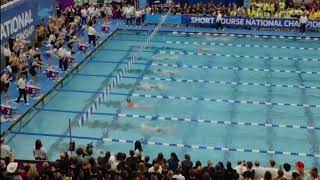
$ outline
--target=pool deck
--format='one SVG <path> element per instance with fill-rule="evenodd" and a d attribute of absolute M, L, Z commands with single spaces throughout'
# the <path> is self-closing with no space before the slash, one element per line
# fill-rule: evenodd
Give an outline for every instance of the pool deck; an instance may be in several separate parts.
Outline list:
<path fill-rule="evenodd" d="M 218 31 L 212 28 L 206 28 L 184 27 L 167 27 L 165 26 L 160 28 L 160 31 L 166 31 L 179 33 L 183 34 L 190 33 L 188 34 L 197 33 L 208 33 L 217 35 L 222 34 L 232 34 L 240 36 L 244 35 L 249 36 L 258 36 L 276 38 L 282 38 L 287 37 L 290 39 L 300 39 L 304 38 L 313 40 L 320 41 L 320 32 L 308 32 L 305 36 L 301 38 L 298 32 L 269 31 L 246 30 L 242 29 L 227 29 L 223 31 L 220 30 Z M 29 98 L 28 100 L 30 104 L 29 106 L 24 105 L 22 101 L 18 104 L 13 104 L 17 109 L 17 114 L 13 120 L 6 120 L 1 117 L 0 129 L 0 133 L 4 132 L 10 128 L 14 123 L 17 120 L 30 109 L 39 101 L 39 97 L 38 99 Z M 113 21 L 111 24 L 109 33 L 104 34 L 100 37 L 100 41 L 103 42 L 114 32 L 118 29 L 123 30 L 134 30 L 149 31 L 153 30 L 156 26 L 151 25 L 138 27 L 136 26 L 127 26 L 121 21 Z M 41 85 L 41 94 L 44 95 L 50 91 L 58 82 L 51 81 L 44 75 L 39 75 L 39 81 Z M 9 90 L 9 100 L 14 100 L 18 97 L 18 92 L 15 84 L 11 83 Z M 76 65 L 82 62 L 86 59 L 87 55 L 80 52 L 76 52 L 74 56 L 76 60 Z M 42 57 L 44 62 L 50 61 L 53 65 L 57 66 L 59 61 L 53 61 L 43 56 Z M 87 51 L 87 54 L 89 54 L 95 50 L 91 45 Z M 85 32 L 80 32 L 82 37 L 87 41 L 87 36 Z M 41 50 L 43 53 L 48 49 L 43 47 Z M 100 27 L 96 29 L 101 35 L 101 29 Z M 68 73 L 63 73 L 61 78 L 62 78 Z M 30 81 L 30 75 L 28 79 Z M 69 72 L 73 70 L 71 69 Z"/>

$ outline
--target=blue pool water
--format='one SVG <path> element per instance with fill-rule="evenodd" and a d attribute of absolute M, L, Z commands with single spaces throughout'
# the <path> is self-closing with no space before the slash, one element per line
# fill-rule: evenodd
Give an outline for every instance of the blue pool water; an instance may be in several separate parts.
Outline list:
<path fill-rule="evenodd" d="M 307 167 L 319 166 L 320 158 L 319 140 L 320 130 L 320 83 L 319 76 L 320 70 L 319 41 L 310 40 L 284 39 L 253 37 L 192 35 L 161 32 L 157 35 L 131 69 L 84 124 L 80 126 L 78 120 L 83 112 L 92 104 L 94 100 L 107 86 L 144 42 L 151 32 L 118 31 L 100 47 L 80 69 L 69 77 L 61 88 L 52 93 L 48 101 L 35 109 L 19 123 L 14 131 L 20 134 L 10 133 L 9 145 L 16 150 L 17 158 L 33 159 L 32 152 L 33 144 L 38 137 L 42 140 L 52 160 L 58 157 L 59 153 L 68 150 L 68 118 L 72 120 L 72 135 L 78 137 L 74 139 L 77 145 L 85 145 L 92 141 L 97 155 L 100 151 L 128 152 L 134 144 L 99 140 L 99 138 L 129 140 L 140 140 L 158 143 L 153 145 L 149 143 L 143 146 L 144 153 L 154 157 L 161 150 L 167 157 L 173 150 L 182 158 L 185 153 L 189 153 L 193 159 L 199 159 L 204 163 L 209 159 L 216 161 L 259 160 L 265 165 L 271 158 L 280 163 L 288 162 L 293 163 L 297 160 L 303 161 Z M 166 133 L 152 133 L 141 130 L 141 124 L 167 129 Z M 160 85 L 165 90 L 143 90 L 138 84 L 147 84 Z M 145 108 L 128 109 L 126 103 L 127 96 L 131 96 L 132 101 Z M 165 146 L 165 143 L 195 145 L 191 148 L 187 147 Z M 174 71 L 173 75 L 156 74 L 157 69 Z M 279 155 L 271 151 L 291 152 L 291 155 Z M 153 60 L 154 56 L 167 57 L 167 60 Z M 201 146 L 217 148 L 215 149 L 202 149 Z M 218 147 L 224 147 L 229 149 L 222 149 Z M 240 151 L 246 149 L 245 153 Z"/>

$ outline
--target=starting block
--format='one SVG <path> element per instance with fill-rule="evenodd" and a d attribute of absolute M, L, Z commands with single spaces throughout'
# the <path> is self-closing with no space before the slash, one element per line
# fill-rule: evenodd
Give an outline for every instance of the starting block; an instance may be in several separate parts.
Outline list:
<path fill-rule="evenodd" d="M 13 107 L 6 103 L 2 104 L 1 105 L 1 114 L 6 118 L 13 118 L 13 117 L 16 113 L 16 108 Z"/>
<path fill-rule="evenodd" d="M 59 71 L 52 68 L 47 68 L 46 70 L 46 74 L 49 79 L 53 79 L 57 77 L 59 75 Z"/>
<path fill-rule="evenodd" d="M 82 52 L 85 52 L 87 50 L 88 46 L 88 45 L 81 43 L 79 43 L 78 46 L 78 50 Z"/>
<path fill-rule="evenodd" d="M 105 33 L 108 33 L 110 28 L 110 26 L 105 24 L 101 25 L 101 31 Z"/>
<path fill-rule="evenodd" d="M 34 96 L 40 93 L 40 88 L 36 86 L 30 84 L 30 83 L 29 81 L 26 85 L 26 93 L 31 96 Z"/>

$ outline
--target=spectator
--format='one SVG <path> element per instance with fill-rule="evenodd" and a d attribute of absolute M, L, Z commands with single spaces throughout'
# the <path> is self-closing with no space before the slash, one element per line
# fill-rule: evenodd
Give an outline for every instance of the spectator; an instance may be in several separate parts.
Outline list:
<path fill-rule="evenodd" d="M 207 162 L 207 166 L 203 168 L 203 172 L 206 173 L 207 173 L 211 176 L 209 177 L 212 177 L 215 171 L 213 166 L 212 168 L 212 164 L 211 160 L 208 160 Z"/>
<path fill-rule="evenodd" d="M 190 156 L 187 154 L 186 153 L 184 157 L 186 158 L 181 162 L 182 171 L 182 175 L 187 178 L 189 177 L 188 174 L 189 170 L 192 169 L 193 163 L 190 159 Z"/>
<path fill-rule="evenodd" d="M 39 176 L 40 176 L 41 179 L 53 179 L 53 174 L 51 170 L 48 162 L 43 162 L 41 167 L 41 171 Z M 63 173 L 66 174 L 67 174 L 67 172 Z"/>
<path fill-rule="evenodd" d="M 33 81 L 35 85 L 39 87 L 40 85 L 38 79 L 38 75 L 36 69 L 39 68 L 40 68 L 40 72 L 43 65 L 42 61 L 40 61 L 40 60 L 37 56 L 31 64 L 30 69 L 29 67 L 29 72 L 33 78 Z"/>
<path fill-rule="evenodd" d="M 268 171 L 272 174 L 272 178 L 273 178 L 277 177 L 278 173 L 278 169 L 274 166 L 276 166 L 276 162 L 274 160 L 270 160 L 269 163 L 270 166 L 266 168 L 266 171 Z"/>
<path fill-rule="evenodd" d="M 9 145 L 5 144 L 5 139 L 3 138 L 1 138 L 0 141 L 1 148 L 0 149 L 1 154 L 0 158 L 2 159 L 6 159 L 10 161 L 13 160 L 14 160 L 15 156 L 13 151 L 11 149 Z"/>
<path fill-rule="evenodd" d="M 134 149 L 135 151 L 135 156 L 138 156 L 136 155 L 141 154 L 142 156 L 143 150 L 141 144 L 141 142 L 139 141 L 135 141 Z"/>
<path fill-rule="evenodd" d="M 302 179 L 306 176 L 306 174 L 304 170 L 304 164 L 300 161 L 298 161 L 295 163 L 297 172 Z"/>
<path fill-rule="evenodd" d="M 0 179 L 4 179 L 6 174 L 6 164 L 5 160 L 1 159 L 0 162 Z"/>
<path fill-rule="evenodd" d="M 280 169 L 279 168 L 277 177 L 274 178 L 274 180 L 279 180 L 283 178 L 284 177 L 284 173 L 282 169 Z"/>
<path fill-rule="evenodd" d="M 175 172 L 174 170 L 175 174 L 171 177 L 177 180 L 185 180 L 185 177 L 181 174 L 181 170 L 179 167 L 178 170 L 177 168 Z"/>
<path fill-rule="evenodd" d="M 22 180 L 22 178 L 18 173 L 17 171 L 18 163 L 14 162 L 10 162 L 7 166 L 7 170 L 6 174 L 5 179 Z"/>
<path fill-rule="evenodd" d="M 291 165 L 287 163 L 286 163 L 284 164 L 283 165 L 284 177 L 285 177 L 290 180 L 292 179 L 292 176 Z"/>
<path fill-rule="evenodd" d="M 157 164 L 156 163 L 160 165 L 161 166 L 163 166 L 166 162 L 166 158 L 165 160 L 162 153 L 158 153 L 157 159 L 156 157 L 153 161 L 153 164 Z"/>
<path fill-rule="evenodd" d="M 236 174 L 237 174 L 236 170 L 232 168 L 232 165 L 230 161 L 228 161 L 226 165 L 227 167 L 226 171 L 225 172 L 225 179 L 230 179 L 230 180 L 234 179 L 235 175 Z"/>
<path fill-rule="evenodd" d="M 129 155 L 131 156 L 126 159 L 126 164 L 127 164 L 130 171 L 136 171 L 137 169 L 137 159 L 134 155 L 134 151 L 132 150 L 130 150 Z"/>
<path fill-rule="evenodd" d="M 36 167 L 36 165 L 31 165 L 29 170 L 27 174 L 27 179 L 30 180 L 40 180 L 40 177 Z"/>
<path fill-rule="evenodd" d="M 150 158 L 148 157 L 150 156 L 145 156 L 145 160 L 146 168 L 148 169 L 152 167 L 152 164 L 149 163 Z"/>
<path fill-rule="evenodd" d="M 45 149 L 42 145 L 42 143 L 40 139 L 37 139 L 35 143 L 35 146 L 33 150 L 33 154 L 35 158 L 35 160 L 46 160 L 48 159 L 47 154 Z"/>
<path fill-rule="evenodd" d="M 265 174 L 265 170 L 264 168 L 260 166 L 260 162 L 259 161 L 255 161 L 254 166 L 252 169 L 255 171 L 255 178 L 253 179 L 258 180 L 259 180 L 263 178 Z"/>
<path fill-rule="evenodd" d="M 20 171 L 20 176 L 21 176 L 23 180 L 27 179 L 28 172 L 30 168 L 30 165 L 29 164 L 25 164 L 21 172 Z"/>
<path fill-rule="evenodd" d="M 239 175 L 242 175 L 246 170 L 246 164 L 241 161 L 238 161 L 237 163 L 237 167 L 236 165 L 235 169 Z"/>
<path fill-rule="evenodd" d="M 266 171 L 264 176 L 263 180 L 272 180 L 272 175 L 270 171 Z"/>
<path fill-rule="evenodd" d="M 217 165 L 216 163 L 215 170 L 215 171 L 213 175 L 213 179 L 218 180 L 224 180 L 225 175 L 225 171 L 223 167 L 223 164 L 222 163 L 218 163 Z"/>
<path fill-rule="evenodd" d="M 11 53 L 10 48 L 7 46 L 6 46 L 2 49 L 2 53 L 5 58 L 6 64 L 7 67 L 9 64 L 9 59 L 11 55 Z"/>
<path fill-rule="evenodd" d="M 84 155 L 83 148 L 80 147 L 76 149 L 76 157 L 79 163 L 80 162 L 81 162 L 83 158 Z"/>
<path fill-rule="evenodd" d="M 174 172 L 178 169 L 179 165 L 179 160 L 177 156 L 173 151 L 171 154 L 170 160 L 169 158 L 168 162 L 168 166 L 169 170 L 172 170 Z"/>
<path fill-rule="evenodd" d="M 18 58 L 15 52 L 13 52 L 9 58 L 8 66 L 7 67 L 9 66 L 11 68 L 11 72 L 10 73 L 12 77 L 12 80 L 15 80 L 15 78 L 17 71 L 18 62 Z"/>
<path fill-rule="evenodd" d="M 157 178 L 158 179 L 162 179 L 163 175 L 162 174 L 162 169 L 160 165 L 156 163 L 153 165 L 154 166 L 148 169 L 148 173 L 149 179 L 153 179 Z"/>
<path fill-rule="evenodd" d="M 3 101 L 5 102 L 8 101 L 9 94 L 8 93 L 10 80 L 12 79 L 11 76 L 12 71 L 10 67 L 9 71 L 5 71 L 1 76 L 1 93 L 3 97 Z"/>
<path fill-rule="evenodd" d="M 81 24 L 84 25 L 87 23 L 87 10 L 85 5 L 84 8 L 83 6 L 80 12 L 81 14 Z"/>
<path fill-rule="evenodd" d="M 255 177 L 255 171 L 253 168 L 252 170 L 253 164 L 251 161 L 248 161 L 246 164 L 247 169 L 246 170 L 243 174 L 243 176 L 249 178 L 247 179 L 252 179 L 253 180 Z"/>
<path fill-rule="evenodd" d="M 41 43 L 45 38 L 45 30 L 44 26 L 40 25 L 37 25 L 36 32 L 36 38 L 39 43 Z"/>
<path fill-rule="evenodd" d="M 303 180 L 301 176 L 298 174 L 300 173 L 294 172 L 292 174 L 292 180 Z"/>
<path fill-rule="evenodd" d="M 320 178 L 319 173 L 317 168 L 312 168 L 309 174 L 309 180 L 319 180 Z"/>
<path fill-rule="evenodd" d="M 129 16 L 131 16 L 128 4 L 125 4 L 122 9 L 122 16 L 126 18 L 125 19 L 126 25 L 131 25 L 131 17 Z"/>
<path fill-rule="evenodd" d="M 138 177 L 139 179 L 143 180 L 147 178 L 147 169 L 144 163 L 142 162 L 141 161 L 138 165 L 138 171 L 137 169 Z"/>
<path fill-rule="evenodd" d="M 56 161 L 58 168 L 59 166 L 59 171 L 63 173 L 64 174 L 68 173 L 67 172 L 68 166 L 69 166 L 69 162 L 72 162 L 71 158 L 69 161 L 68 154 L 69 153 L 64 152 L 66 153 L 60 153 L 60 159 L 57 159 Z"/>
<path fill-rule="evenodd" d="M 201 179 L 202 177 L 202 169 L 203 171 L 202 166 L 200 161 L 196 161 L 195 166 L 194 165 L 193 170 L 195 174 L 196 178 Z"/>

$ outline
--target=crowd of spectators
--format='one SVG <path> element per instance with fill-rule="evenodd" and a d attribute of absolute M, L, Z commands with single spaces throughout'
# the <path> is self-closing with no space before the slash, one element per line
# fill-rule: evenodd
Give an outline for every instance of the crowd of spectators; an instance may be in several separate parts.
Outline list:
<path fill-rule="evenodd" d="M 186 4 L 181 6 L 179 5 L 172 5 L 172 13 L 177 15 L 182 14 L 190 15 L 209 16 L 216 16 L 220 11 L 223 16 L 244 17 L 267 18 L 298 18 L 302 15 L 307 11 L 310 19 L 320 19 L 320 9 L 314 6 L 310 5 L 303 5 L 305 4 L 294 6 L 290 1 L 284 2 L 285 1 L 263 0 L 253 1 L 250 7 L 248 8 L 234 4 L 228 4 L 230 5 L 207 3 L 207 4 L 199 2 L 199 3 L 191 5 Z M 162 13 L 168 11 L 168 6 L 154 4 L 147 7 L 146 12 L 151 14 Z"/>
<path fill-rule="evenodd" d="M 206 166 L 199 161 L 193 161 L 189 154 L 185 154 L 183 161 L 173 152 L 167 160 L 161 152 L 158 156 L 152 159 L 144 153 L 140 142 L 136 141 L 134 147 L 128 154 L 121 152 L 114 154 L 108 152 L 101 154 L 97 158 L 93 158 L 94 150 L 90 143 L 85 148 L 81 147 L 77 148 L 74 155 L 69 156 L 67 152 L 61 153 L 60 158 L 55 161 L 50 162 L 46 161 L 48 158 L 40 140 L 37 140 L 33 150 L 34 156 L 36 160 L 41 160 L 39 164 L 31 163 L 25 163 L 18 169 L 18 163 L 11 159 L 13 157 L 9 146 L 4 144 L 1 140 L 1 148 L 0 179 L 9 180 L 15 179 L 32 180 L 44 179 L 49 180 L 53 179 L 98 180 L 167 180 L 175 179 L 180 180 L 240 180 L 312 180 L 319 180 L 319 173 L 316 167 L 306 170 L 302 161 L 297 161 L 293 167 L 288 162 L 278 166 L 274 160 L 270 160 L 268 167 L 262 167 L 259 161 L 252 162 L 238 161 L 235 166 L 230 162 L 225 163 L 219 162 L 214 163 L 208 159 Z"/>
<path fill-rule="evenodd" d="M 21 95 L 26 92 L 20 93 L 20 87 L 25 88 L 26 82 L 31 82 L 33 86 L 40 88 L 40 84 L 38 78 L 39 76 L 43 75 L 43 68 L 53 67 L 56 63 L 51 60 L 57 59 L 61 72 L 67 71 L 73 58 L 72 56 L 76 50 L 74 46 L 77 43 L 84 43 L 83 37 L 80 32 L 85 29 L 90 33 L 96 33 L 94 28 L 96 13 L 88 11 L 85 16 L 81 15 L 81 10 L 91 9 L 88 5 L 83 7 L 77 7 L 68 9 L 63 12 L 58 12 L 56 17 L 52 17 L 46 22 L 43 20 L 37 27 L 35 31 L 35 43 L 32 43 L 19 37 L 10 37 L 6 47 L 1 49 L 1 53 L 5 59 L 6 68 L 1 73 L 1 93 L 3 102 L 6 102 L 9 98 L 9 88 L 11 84 L 17 84 L 19 87 L 19 92 Z M 21 87 L 18 83 L 20 79 L 25 79 L 24 81 L 20 81 Z M 81 23 L 81 18 L 86 20 Z M 95 45 L 95 38 L 93 42 Z M 26 101 L 24 102 L 28 105 Z"/>
<path fill-rule="evenodd" d="M 1 1 L 1 5 L 3 5 L 13 0 L 1 0 L 0 3 Z"/>

